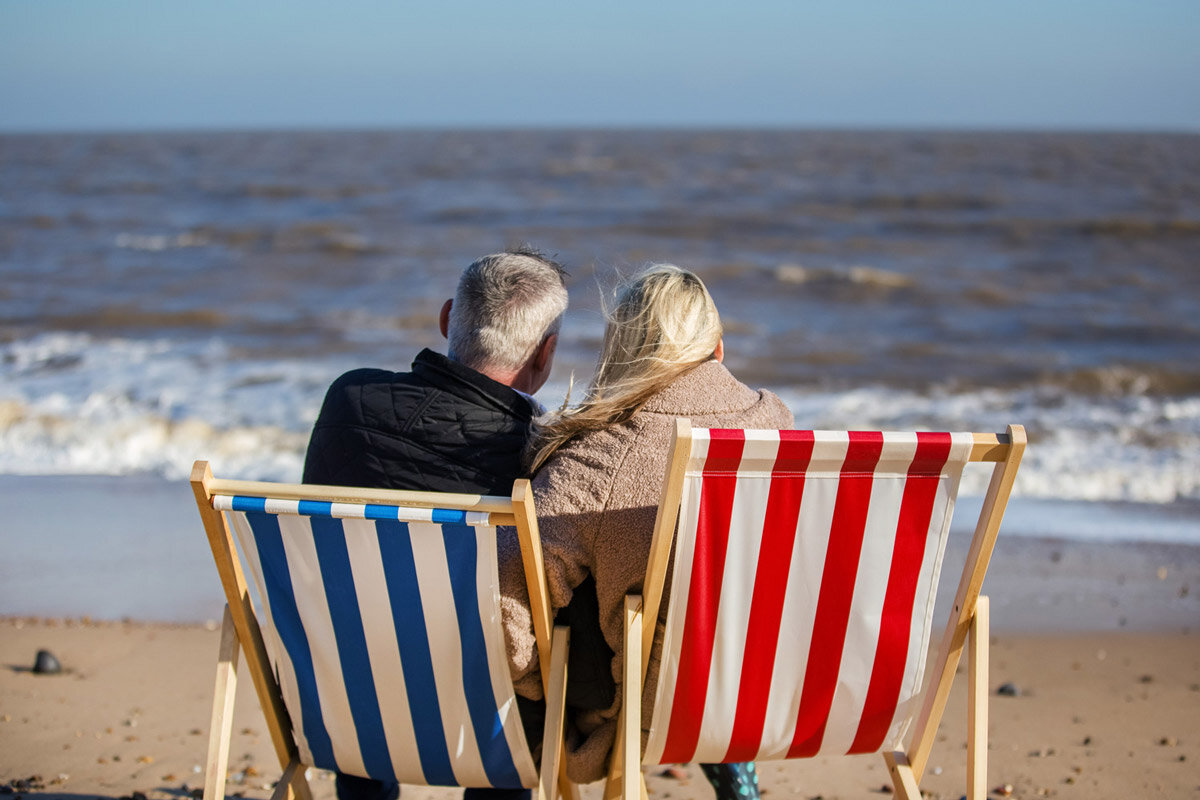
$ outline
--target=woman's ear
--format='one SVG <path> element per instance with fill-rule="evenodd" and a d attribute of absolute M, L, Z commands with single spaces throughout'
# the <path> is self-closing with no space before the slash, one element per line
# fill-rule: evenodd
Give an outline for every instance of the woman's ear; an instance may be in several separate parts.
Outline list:
<path fill-rule="evenodd" d="M 723 357 L 724 353 L 723 346 L 723 336 L 718 342 L 712 356 L 714 360 L 715 360 L 719 363 L 723 362 Z"/>

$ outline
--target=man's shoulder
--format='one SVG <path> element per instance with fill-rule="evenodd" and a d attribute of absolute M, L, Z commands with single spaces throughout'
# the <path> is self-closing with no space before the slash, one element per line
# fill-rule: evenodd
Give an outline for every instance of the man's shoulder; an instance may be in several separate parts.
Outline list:
<path fill-rule="evenodd" d="M 411 373 L 372 368 L 357 368 L 344 373 L 334 380 L 327 389 L 316 423 L 317 428 L 329 425 L 366 424 L 366 420 L 377 420 L 394 416 L 391 410 L 400 396 L 424 393 L 422 380 Z"/>
<path fill-rule="evenodd" d="M 409 383 L 413 378 L 413 374 L 408 372 L 397 372 L 376 368 L 363 367 L 350 370 L 342 374 L 331 383 L 330 390 L 377 385 L 399 383 Z"/>

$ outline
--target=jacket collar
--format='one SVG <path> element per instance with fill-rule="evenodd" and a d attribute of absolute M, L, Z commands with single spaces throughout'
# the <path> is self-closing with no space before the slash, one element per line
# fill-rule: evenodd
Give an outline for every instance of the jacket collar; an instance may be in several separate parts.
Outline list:
<path fill-rule="evenodd" d="M 483 406 L 496 408 L 522 420 L 530 421 L 535 414 L 535 403 L 528 396 L 494 380 L 473 369 L 427 348 L 419 353 L 413 362 L 412 371 L 431 384 Z"/>

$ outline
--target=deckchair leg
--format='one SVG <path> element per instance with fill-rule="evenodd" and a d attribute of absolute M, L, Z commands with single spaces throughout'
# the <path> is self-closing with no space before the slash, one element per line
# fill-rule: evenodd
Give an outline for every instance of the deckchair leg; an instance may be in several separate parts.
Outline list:
<path fill-rule="evenodd" d="M 977 601 L 969 636 L 968 717 L 968 800 L 985 800 L 987 795 L 988 690 L 989 674 L 989 602 L 987 596 L 980 596 Z"/>
<path fill-rule="evenodd" d="M 625 722 L 621 731 L 622 743 L 622 761 L 624 796 L 627 800 L 644 800 L 644 782 L 640 767 L 641 743 L 641 681 L 627 679 L 623 682 L 622 716 Z M 625 610 L 627 639 L 625 643 L 625 676 L 634 676 L 640 674 L 642 635 L 642 598 L 638 596 L 626 597 Z"/>
<path fill-rule="evenodd" d="M 892 779 L 896 798 L 900 800 L 922 800 L 922 795 L 915 776 L 907 757 L 901 750 L 889 753 L 883 753 Z"/>
<path fill-rule="evenodd" d="M 569 643 L 569 628 L 560 625 L 554 628 L 550 650 L 551 661 L 548 680 L 548 692 L 546 696 L 546 712 L 542 748 L 542 761 L 540 771 L 538 794 L 539 800 L 557 800 L 556 786 L 566 796 L 570 795 L 569 784 L 565 775 L 562 743 L 565 709 L 565 690 L 567 678 L 567 658 Z"/>
<path fill-rule="evenodd" d="M 222 625 L 210 734 L 203 800 L 223 800 L 233 720 L 233 710 L 237 681 L 236 672 L 240 649 L 230 609 L 226 604 Z"/>
<path fill-rule="evenodd" d="M 286 767 L 272 794 L 270 800 L 289 800 L 294 797 L 311 799 L 311 791 L 305 775 L 305 767 L 297 759 L 293 759 Z"/>
<path fill-rule="evenodd" d="M 638 800 L 646 797 L 645 782 L 640 770 L 641 682 L 637 678 L 640 674 L 642 635 L 642 597 L 630 594 L 625 600 L 624 635 L 624 673 L 626 677 L 622 687 L 622 705 L 618 720 L 618 728 L 609 764 L 609 772 L 604 791 L 604 800 Z"/>

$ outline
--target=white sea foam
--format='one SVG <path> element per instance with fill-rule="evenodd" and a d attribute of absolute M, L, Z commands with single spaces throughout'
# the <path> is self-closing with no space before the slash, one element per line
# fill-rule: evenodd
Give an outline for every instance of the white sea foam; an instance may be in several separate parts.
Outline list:
<path fill-rule="evenodd" d="M 171 478 L 186 477 L 195 458 L 207 458 L 221 474 L 245 478 L 293 481 L 299 478 L 306 441 L 329 381 L 350 365 L 341 360 L 258 360 L 237 358 L 219 338 L 202 341 L 95 339 L 86 335 L 56 333 L 0 345 L 0 474 L 156 474 Z M 933 429 L 1002 431 L 1007 423 L 1024 423 L 1031 438 L 1015 490 L 1020 497 L 1062 501 L 1164 503 L 1200 501 L 1200 397 L 1165 398 L 1144 395 L 1080 396 L 1054 387 L 924 394 L 877 387 L 838 392 L 777 388 L 801 427 L 835 429 Z M 964 479 L 964 495 L 983 494 L 988 471 L 972 470 Z M 541 395 L 549 405 L 561 400 L 566 385 L 552 384 Z"/>
<path fill-rule="evenodd" d="M 197 344 L 116 339 L 96 340 L 81 334 L 46 334 L 3 346 L 0 358 L 0 472 L 14 474 L 117 474 L 150 473 L 176 478 L 189 474 L 193 459 L 206 458 L 225 474 L 275 480 L 297 480 L 300 474 L 304 446 L 327 384 L 338 373 L 339 365 L 326 362 L 240 360 L 232 356 L 225 345 L 216 339 Z"/>

